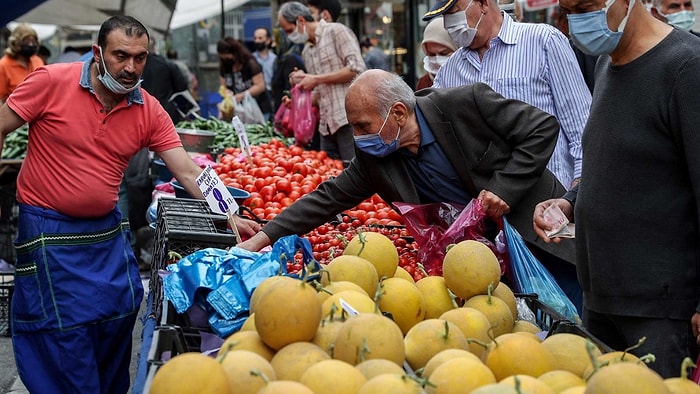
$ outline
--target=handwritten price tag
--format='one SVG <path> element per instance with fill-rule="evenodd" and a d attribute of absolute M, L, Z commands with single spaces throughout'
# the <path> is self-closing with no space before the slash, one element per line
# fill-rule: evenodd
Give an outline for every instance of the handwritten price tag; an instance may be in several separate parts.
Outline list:
<path fill-rule="evenodd" d="M 238 211 L 238 205 L 237 203 L 219 177 L 211 166 L 207 166 L 200 175 L 196 178 L 196 182 L 212 211 L 226 215 L 230 213 L 234 213 Z"/>

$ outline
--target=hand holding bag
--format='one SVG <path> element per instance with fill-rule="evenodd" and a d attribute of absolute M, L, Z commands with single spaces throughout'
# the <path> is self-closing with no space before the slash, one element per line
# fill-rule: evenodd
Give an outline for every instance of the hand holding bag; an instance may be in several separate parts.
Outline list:
<path fill-rule="evenodd" d="M 261 124 L 266 122 L 263 114 L 256 100 L 251 95 L 247 89 L 245 92 L 245 96 L 242 101 L 235 106 L 235 110 L 236 114 L 244 124 Z"/>

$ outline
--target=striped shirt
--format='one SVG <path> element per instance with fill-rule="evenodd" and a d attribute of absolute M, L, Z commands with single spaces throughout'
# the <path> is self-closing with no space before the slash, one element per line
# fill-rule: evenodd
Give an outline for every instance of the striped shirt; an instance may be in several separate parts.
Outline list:
<path fill-rule="evenodd" d="M 339 23 L 327 23 L 321 19 L 315 31 L 316 45 L 308 42 L 302 51 L 302 55 L 307 73 L 319 75 L 334 72 L 346 67 L 359 74 L 367 69 L 361 54 L 358 41 L 354 33 L 347 27 Z M 318 101 L 320 115 L 319 132 L 323 135 L 333 134 L 341 127 L 348 124 L 344 106 L 345 98 L 350 82 L 340 84 L 320 84 L 315 89 Z"/>
<path fill-rule="evenodd" d="M 581 136 L 588 117 L 592 97 L 586 85 L 574 54 L 566 37 L 554 27 L 546 24 L 518 23 L 505 13 L 499 34 L 491 40 L 489 48 L 481 60 L 477 51 L 470 48 L 459 48 L 440 69 L 434 81 L 433 87 L 443 88 L 483 82 L 505 97 L 524 101 L 556 117 L 560 124 L 560 132 L 556 147 L 547 167 L 567 189 L 574 179 L 580 177 L 582 166 Z"/>

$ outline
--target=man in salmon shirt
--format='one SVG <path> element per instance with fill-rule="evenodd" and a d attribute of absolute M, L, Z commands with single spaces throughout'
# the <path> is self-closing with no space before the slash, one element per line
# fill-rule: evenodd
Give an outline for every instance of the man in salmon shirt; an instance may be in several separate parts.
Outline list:
<path fill-rule="evenodd" d="M 129 159 L 144 146 L 156 152 L 190 195 L 203 198 L 195 179 L 202 172 L 184 150 L 170 117 L 155 98 L 139 87 L 148 52 L 149 35 L 145 27 L 133 17 L 114 16 L 101 25 L 96 46 L 92 47 L 93 58 L 83 63 L 64 63 L 38 68 L 17 87 L 0 109 L 0 146 L 6 135 L 24 123 L 29 122 L 29 143 L 26 157 L 17 179 L 17 198 L 19 210 L 15 288 L 12 303 L 12 339 L 19 374 L 28 391 L 39 393 L 126 393 L 130 385 L 129 365 L 131 356 L 132 332 L 143 295 L 139 269 L 129 241 L 129 227 L 116 206 L 118 189 Z M 243 237 L 260 229 L 257 224 L 236 217 L 238 230 Z"/>

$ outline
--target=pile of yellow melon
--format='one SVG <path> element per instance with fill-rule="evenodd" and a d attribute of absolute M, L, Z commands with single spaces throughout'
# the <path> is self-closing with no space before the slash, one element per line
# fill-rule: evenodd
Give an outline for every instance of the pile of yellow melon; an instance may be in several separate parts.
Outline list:
<path fill-rule="evenodd" d="M 602 353 L 585 338 L 572 334 L 555 334 L 541 341 L 535 334 L 542 330 L 533 324 L 517 320 L 516 299 L 512 292 L 500 279 L 500 265 L 491 250 L 479 242 L 463 241 L 448 250 L 443 263 L 443 277 L 428 276 L 415 283 L 398 265 L 398 255 L 392 242 L 382 234 L 371 232 L 353 238 L 340 256 L 327 265 L 319 286 L 293 278 L 280 276 L 267 279 L 253 293 L 250 306 L 251 314 L 241 330 L 227 338 L 215 359 L 196 353 L 181 354 L 168 361 L 157 371 L 150 388 L 150 393 L 281 393 L 378 394 L 427 393 L 433 394 L 474 393 L 670 393 L 672 382 L 666 382 L 629 353 Z M 691 382 L 686 379 L 677 379 L 682 384 Z"/>

